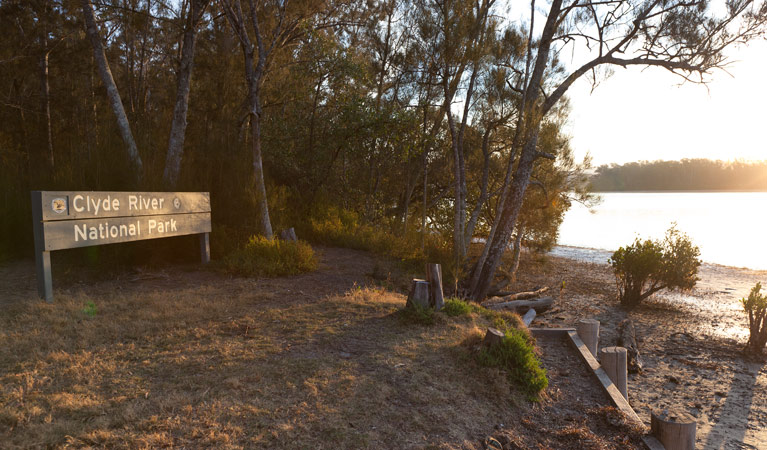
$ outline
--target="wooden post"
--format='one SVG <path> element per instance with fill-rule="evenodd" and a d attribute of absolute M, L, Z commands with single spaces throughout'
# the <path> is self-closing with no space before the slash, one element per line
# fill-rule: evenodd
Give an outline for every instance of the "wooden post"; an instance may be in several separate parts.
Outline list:
<path fill-rule="evenodd" d="M 656 437 L 667 450 L 694 450 L 696 438 L 696 423 L 694 417 L 686 413 L 673 413 L 665 410 L 657 413 L 653 411 L 651 414 L 651 434 Z"/>
<path fill-rule="evenodd" d="M 418 305 L 424 308 L 429 308 L 429 284 L 427 281 L 419 279 L 414 279 L 413 278 L 409 295 L 407 299 L 406 307 L 412 305 Z"/>
<path fill-rule="evenodd" d="M 429 283 L 429 304 L 437 311 L 441 310 L 444 306 L 444 298 L 442 284 L 442 273 L 440 264 L 426 263 L 426 278 Z"/>
<path fill-rule="evenodd" d="M 201 261 L 204 265 L 210 262 L 210 253 L 209 236 L 209 232 L 199 234 L 200 243 L 201 257 Z"/>
<path fill-rule="evenodd" d="M 625 348 L 621 347 L 605 347 L 599 351 L 601 366 L 611 380 L 622 394 L 626 400 L 628 400 L 627 383 L 627 352 Z"/>
<path fill-rule="evenodd" d="M 45 251 L 42 212 L 42 191 L 31 191 L 31 199 L 35 255 L 37 285 L 38 295 L 49 303 L 53 303 L 51 264 L 49 251 Z"/>
<path fill-rule="evenodd" d="M 280 231 L 280 239 L 287 241 L 298 241 L 297 236 L 293 227 Z"/>
<path fill-rule="evenodd" d="M 576 323 L 576 328 L 578 335 L 595 358 L 598 356 L 597 350 L 598 352 L 599 332 L 600 322 L 594 319 L 581 319 Z"/>

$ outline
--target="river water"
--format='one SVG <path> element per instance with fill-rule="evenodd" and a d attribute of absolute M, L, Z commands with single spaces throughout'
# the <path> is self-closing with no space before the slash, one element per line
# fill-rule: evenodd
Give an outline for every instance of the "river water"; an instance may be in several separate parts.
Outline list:
<path fill-rule="evenodd" d="M 602 202 L 590 210 L 581 204 L 574 204 L 566 214 L 554 254 L 597 262 L 605 262 L 613 251 L 632 242 L 636 237 L 662 239 L 667 229 L 675 222 L 680 231 L 687 233 L 694 244 L 700 248 L 702 261 L 709 263 L 767 271 L 767 192 L 685 192 L 681 193 L 601 193 Z"/>

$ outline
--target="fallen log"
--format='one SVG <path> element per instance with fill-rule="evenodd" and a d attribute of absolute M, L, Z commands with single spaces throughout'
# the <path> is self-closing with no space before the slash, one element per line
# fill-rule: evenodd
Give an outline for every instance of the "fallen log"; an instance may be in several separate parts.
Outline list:
<path fill-rule="evenodd" d="M 525 325 L 529 327 L 531 323 L 534 319 L 536 316 L 536 311 L 534 308 L 530 308 L 524 315 L 522 319 Z"/>
<path fill-rule="evenodd" d="M 522 315 L 531 309 L 535 309 L 536 313 L 540 314 L 551 308 L 554 302 L 554 297 L 542 297 L 534 300 L 516 300 L 507 302 L 493 303 L 485 305 L 487 308 L 496 310 L 500 309 L 512 311 Z"/>
<path fill-rule="evenodd" d="M 618 333 L 617 346 L 626 348 L 627 352 L 627 364 L 629 373 L 641 373 L 643 366 L 636 337 L 635 325 L 631 319 L 625 319 L 618 324 Z"/>
<path fill-rule="evenodd" d="M 500 292 L 495 295 L 494 298 L 498 298 L 502 301 L 506 301 L 523 300 L 535 298 L 547 292 L 551 288 L 547 287 L 543 287 L 537 290 L 514 293 Z"/>

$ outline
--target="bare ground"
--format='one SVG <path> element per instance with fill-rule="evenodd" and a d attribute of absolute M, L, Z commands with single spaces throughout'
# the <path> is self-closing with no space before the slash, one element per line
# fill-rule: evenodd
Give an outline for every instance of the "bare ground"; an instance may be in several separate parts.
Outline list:
<path fill-rule="evenodd" d="M 684 294 L 674 293 L 660 295 L 631 312 L 623 311 L 616 302 L 617 291 L 609 266 L 551 257 L 545 261 L 529 258 L 515 288 L 522 290 L 544 285 L 559 289 L 564 281 L 564 289 L 555 293 L 557 300 L 552 312 L 538 317 L 533 326 L 573 326 L 580 318 L 595 318 L 601 321 L 600 346 L 616 345 L 617 336 L 616 325 L 626 317 L 635 321 L 645 371 L 629 377 L 629 400 L 636 412 L 649 426 L 651 409 L 681 410 L 692 414 L 697 420 L 697 449 L 767 449 L 767 366 L 764 361 L 755 361 L 744 357 L 741 351 L 748 337 L 747 320 L 738 300 L 747 295 L 751 287 L 758 281 L 767 279 L 767 273 L 705 264 L 700 271 L 701 280 L 693 292 Z"/>
<path fill-rule="evenodd" d="M 558 342 L 541 342 L 541 358 L 550 375 L 550 387 L 539 403 L 530 403 L 510 385 L 503 371 L 478 366 L 473 356 L 487 322 L 481 316 L 450 318 L 440 314 L 436 325 L 429 327 L 402 321 L 403 295 L 378 286 L 398 287 L 402 279 L 388 274 L 390 265 L 359 251 L 322 248 L 320 270 L 299 276 L 270 279 L 235 278 L 194 265 L 88 274 L 54 262 L 55 304 L 49 305 L 36 299 L 32 262 L 11 263 L 0 267 L 0 448 L 112 447 L 117 448 L 181 447 L 186 448 L 494 448 L 636 448 L 636 433 L 614 409 L 604 407 L 605 400 L 579 362 Z"/>

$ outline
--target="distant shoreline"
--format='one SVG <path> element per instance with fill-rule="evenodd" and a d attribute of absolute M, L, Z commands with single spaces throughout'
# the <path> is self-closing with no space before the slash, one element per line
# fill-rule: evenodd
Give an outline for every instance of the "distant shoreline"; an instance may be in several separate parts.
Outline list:
<path fill-rule="evenodd" d="M 588 263 L 604 265 L 608 265 L 607 259 L 613 254 L 614 250 L 609 250 L 594 248 L 581 247 L 557 244 L 552 250 L 546 253 L 548 255 Z M 767 273 L 766 269 L 756 269 L 744 266 L 735 266 L 722 264 L 714 262 L 703 261 L 702 266 L 714 269 L 725 269 L 756 274 L 760 274 Z"/>
<path fill-rule="evenodd" d="M 767 193 L 767 190 L 696 190 L 692 189 L 688 190 L 663 190 L 659 189 L 657 190 L 614 190 L 592 191 L 597 194 L 608 193 Z"/>

